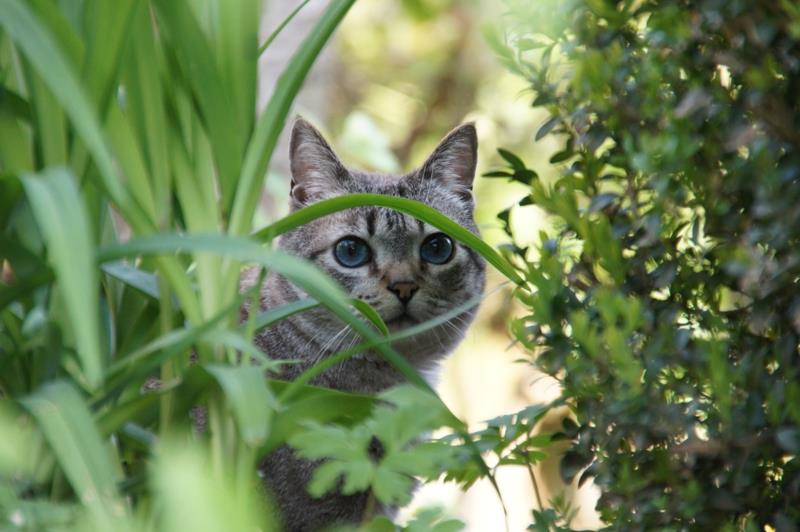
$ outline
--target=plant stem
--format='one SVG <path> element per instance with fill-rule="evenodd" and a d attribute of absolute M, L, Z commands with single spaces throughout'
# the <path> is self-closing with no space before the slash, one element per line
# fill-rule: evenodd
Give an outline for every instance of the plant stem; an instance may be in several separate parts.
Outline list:
<path fill-rule="evenodd" d="M 539 506 L 539 510 L 544 510 L 543 502 L 542 501 L 539 488 L 533 469 L 532 465 L 529 461 L 526 465 L 527 467 L 534 491 L 538 506 Z"/>
<path fill-rule="evenodd" d="M 172 331 L 172 312 L 173 312 L 171 295 L 168 284 L 163 277 L 159 277 L 158 280 L 160 311 L 159 316 L 161 330 L 162 334 L 167 334 Z M 160 423 L 159 427 L 162 433 L 165 433 L 169 429 L 173 408 L 173 394 L 166 393 L 161 395 L 160 402 Z M 162 385 L 169 382 L 176 376 L 175 362 L 172 358 L 164 362 L 161 367 L 161 381 Z"/>
<path fill-rule="evenodd" d="M 376 501 L 375 496 L 373 490 L 369 489 L 368 496 L 365 508 L 362 517 L 361 526 L 364 527 L 369 523 L 373 516 L 375 509 Z"/>

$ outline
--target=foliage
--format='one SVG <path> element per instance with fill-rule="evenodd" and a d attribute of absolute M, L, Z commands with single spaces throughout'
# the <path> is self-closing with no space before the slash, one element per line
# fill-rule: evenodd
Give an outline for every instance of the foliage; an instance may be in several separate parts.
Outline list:
<path fill-rule="evenodd" d="M 105 2 L 101 0 L 3 0 L 0 4 L 0 428 L 0 521 L 15 529 L 170 530 L 184 526 L 200 529 L 272 529 L 275 525 L 254 471 L 261 455 L 290 440 L 314 456 L 337 454 L 335 437 L 321 447 L 307 446 L 309 431 L 352 435 L 367 431 L 385 440 L 388 452 L 371 485 L 379 499 L 408 500 L 412 474 L 438 475 L 438 454 L 451 454 L 449 443 L 410 444 L 420 431 L 433 429 L 438 423 L 408 414 L 421 404 L 464 436 L 460 457 L 483 474 L 491 474 L 461 422 L 454 418 L 416 372 L 390 346 L 394 339 L 371 306 L 352 303 L 334 281 L 310 264 L 269 248 L 273 238 L 315 218 L 352 206 L 376 204 L 409 212 L 476 248 L 492 264 L 511 275 L 515 272 L 497 252 L 449 219 L 419 203 L 377 196 L 335 199 L 296 213 L 252 235 L 252 222 L 267 165 L 294 98 L 316 56 L 354 0 L 332 1 L 283 73 L 263 114 L 255 116 L 255 92 L 261 0 L 166 0 Z M 251 344 L 255 330 L 320 304 L 364 336 L 364 343 L 319 363 L 292 384 L 264 378 L 273 363 Z M 381 353 L 418 387 L 393 391 L 385 398 L 398 406 L 375 405 L 375 398 L 307 386 L 307 381 L 330 364 L 369 348 Z M 240 325 L 241 305 L 258 297 L 256 290 L 239 294 L 239 273 L 245 264 L 280 273 L 301 287 L 312 299 L 251 315 Z M 452 529 L 452 523 L 427 513 L 418 519 L 440 530 Z M 407 335 L 438 325 L 447 316 L 419 325 Z M 206 407 L 207 416 L 197 416 L 197 405 Z"/>
<path fill-rule="evenodd" d="M 378 501 L 388 504 L 405 504 L 409 502 L 414 477 L 436 478 L 452 456 L 451 447 L 443 441 L 416 441 L 421 433 L 452 424 L 449 413 L 435 397 L 420 393 L 412 386 L 398 386 L 380 395 L 386 402 L 375 407 L 368 419 L 351 428 L 325 426 L 309 421 L 306 429 L 295 434 L 289 441 L 301 457 L 311 459 L 330 458 L 316 470 L 309 488 L 310 494 L 319 496 L 333 489 L 339 479 L 343 480 L 342 492 L 346 494 L 370 489 Z"/>
<path fill-rule="evenodd" d="M 553 227 L 536 242 L 515 241 L 506 252 L 526 281 L 517 294 L 529 314 L 513 323 L 513 336 L 535 354 L 535 364 L 562 381 L 563 397 L 580 423 L 561 467 L 565 477 L 593 478 L 603 491 L 598 510 L 611 529 L 792 529 L 800 519 L 800 382 L 798 278 L 800 274 L 800 113 L 797 96 L 800 86 L 800 12 L 792 2 L 680 1 L 645 2 L 589 0 L 531 2 L 508 0 L 507 38 L 491 38 L 503 63 L 529 81 L 536 105 L 550 114 L 534 138 L 556 135 L 564 147 L 548 161 L 561 169 L 557 180 L 544 182 L 517 156 L 501 151 L 509 169 L 490 174 L 526 183 L 531 192 L 519 205 L 535 204 L 549 215 Z M 512 239 L 509 221 L 521 207 L 500 214 Z"/>

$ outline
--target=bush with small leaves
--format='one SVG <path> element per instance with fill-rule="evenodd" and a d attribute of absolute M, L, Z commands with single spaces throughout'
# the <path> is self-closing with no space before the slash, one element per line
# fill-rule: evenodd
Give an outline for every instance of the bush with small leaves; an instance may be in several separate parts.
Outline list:
<path fill-rule="evenodd" d="M 558 136 L 564 147 L 549 160 L 558 167 L 558 178 L 546 183 L 516 155 L 500 152 L 508 167 L 489 174 L 529 184 L 531 192 L 519 205 L 536 204 L 553 222 L 537 243 L 515 240 L 508 253 L 526 282 L 517 293 L 529 314 L 513 323 L 514 336 L 537 355 L 534 363 L 562 381 L 562 401 L 571 407 L 579 424 L 561 470 L 567 476 L 593 477 L 603 492 L 597 508 L 611 529 L 762 529 L 795 530 L 800 517 L 800 353 L 800 9 L 793 1 L 620 1 L 586 0 L 529 2 L 509 1 L 507 39 L 491 41 L 506 65 L 529 81 L 538 106 L 551 116 L 532 137 Z M 499 216 L 513 240 L 512 219 L 517 205 Z"/>

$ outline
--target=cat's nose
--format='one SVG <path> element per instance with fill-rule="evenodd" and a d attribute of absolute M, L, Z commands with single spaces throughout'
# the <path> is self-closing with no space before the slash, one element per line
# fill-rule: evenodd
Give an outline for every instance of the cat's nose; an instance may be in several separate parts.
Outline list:
<path fill-rule="evenodd" d="M 387 287 L 393 293 L 394 293 L 403 304 L 407 304 L 411 299 L 418 289 L 418 285 L 412 281 L 402 281 L 398 282 L 394 282 Z"/>

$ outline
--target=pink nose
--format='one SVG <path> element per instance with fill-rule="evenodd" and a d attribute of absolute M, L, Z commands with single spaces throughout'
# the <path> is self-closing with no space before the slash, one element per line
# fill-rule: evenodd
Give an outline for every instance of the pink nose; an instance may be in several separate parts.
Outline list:
<path fill-rule="evenodd" d="M 394 293 L 403 304 L 407 304 L 411 299 L 418 289 L 418 285 L 411 281 L 402 281 L 393 283 L 388 286 L 389 290 Z"/>

